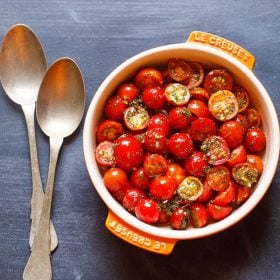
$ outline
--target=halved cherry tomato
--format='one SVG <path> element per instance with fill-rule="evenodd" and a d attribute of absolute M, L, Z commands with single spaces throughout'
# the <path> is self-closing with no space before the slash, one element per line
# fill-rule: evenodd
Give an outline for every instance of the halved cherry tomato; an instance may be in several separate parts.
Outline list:
<path fill-rule="evenodd" d="M 198 228 L 205 226 L 207 224 L 209 215 L 207 208 L 202 204 L 197 202 L 195 202 L 191 204 L 189 208 L 190 210 L 190 218 L 192 226 Z"/>
<path fill-rule="evenodd" d="M 249 96 L 246 90 L 242 87 L 238 85 L 234 85 L 232 89 L 232 91 L 236 97 L 238 104 L 238 111 L 239 113 L 245 111 L 247 108 L 249 104 Z"/>
<path fill-rule="evenodd" d="M 187 87 L 182 84 L 178 83 L 171 83 L 167 85 L 164 91 L 165 97 L 168 103 L 172 104 L 177 106 L 184 105 L 189 101 L 190 97 L 190 93 Z"/>
<path fill-rule="evenodd" d="M 263 166 L 263 162 L 261 158 L 262 157 L 256 156 L 258 155 L 248 154 L 247 157 L 247 162 L 248 162 L 254 166 L 260 175 L 262 173 L 264 165 Z"/>
<path fill-rule="evenodd" d="M 162 87 L 156 86 L 158 87 L 153 86 L 155 87 L 147 87 L 143 90 L 142 95 L 142 100 L 147 107 L 154 110 L 162 108 L 166 100 L 165 99 L 164 91 L 163 91 Z"/>
<path fill-rule="evenodd" d="M 211 71 L 205 76 L 204 83 L 204 88 L 211 94 L 221 90 L 231 90 L 233 85 L 233 79 L 231 75 L 227 70 L 223 69 L 216 69 Z"/>
<path fill-rule="evenodd" d="M 156 69 L 152 68 L 144 68 L 138 72 L 135 78 L 135 83 L 136 87 L 142 90 L 146 87 L 151 86 L 161 86 L 163 83 L 163 79 L 161 73 L 161 72 Z"/>
<path fill-rule="evenodd" d="M 166 176 L 162 176 L 164 175 L 156 177 L 151 181 L 149 188 L 150 194 L 155 198 L 163 201 L 166 200 L 171 200 L 173 197 L 178 186 L 176 182 L 173 178 Z"/>
<path fill-rule="evenodd" d="M 144 172 L 144 168 L 142 167 L 140 167 L 132 171 L 130 179 L 131 181 L 132 186 L 141 190 L 147 190 L 149 187 L 150 179 L 148 175 Z"/>
<path fill-rule="evenodd" d="M 161 114 L 156 114 L 151 117 L 149 122 L 148 125 L 147 129 L 150 130 L 155 128 L 159 128 L 162 129 L 165 135 L 169 134 L 170 128 L 169 121 L 167 117 L 165 115 Z"/>
<path fill-rule="evenodd" d="M 219 136 L 214 135 L 209 137 L 204 140 L 201 146 L 201 151 L 205 154 L 207 158 L 209 163 L 213 165 L 220 165 L 224 163 L 229 159 L 230 155 L 230 151 L 226 142 L 225 139 Z"/>
<path fill-rule="evenodd" d="M 159 218 L 160 212 L 161 211 L 160 208 L 159 204 L 154 200 L 149 198 L 141 198 L 137 203 L 135 207 L 135 214 L 138 219 L 141 220 L 146 223 L 152 224 L 157 222 Z"/>
<path fill-rule="evenodd" d="M 171 128 L 181 130 L 179 129 L 184 129 L 190 124 L 192 113 L 185 107 L 179 106 L 170 110 L 168 115 L 169 123 Z"/>
<path fill-rule="evenodd" d="M 95 152 L 95 156 L 96 160 L 100 165 L 109 167 L 113 165 L 115 163 L 114 152 L 114 145 L 112 142 L 108 141 L 102 141 L 104 142 L 100 142 L 96 148 Z"/>
<path fill-rule="evenodd" d="M 120 97 L 116 95 L 115 96 L 111 96 L 108 100 L 105 105 L 105 113 L 108 118 L 108 119 L 115 120 L 115 121 L 122 120 L 124 112 L 127 107 L 126 101 Z"/>
<path fill-rule="evenodd" d="M 257 177 L 258 179 L 259 174 L 257 170 L 251 163 L 247 162 L 239 164 L 238 164 L 233 167 L 232 172 L 233 179 L 239 184 L 246 187 L 252 187 L 253 184 L 257 182 Z"/>
<path fill-rule="evenodd" d="M 132 102 L 137 96 L 138 94 L 138 90 L 134 84 L 130 83 L 125 83 L 121 85 L 120 85 L 117 90 L 117 95 L 123 99 L 128 103 Z"/>
<path fill-rule="evenodd" d="M 213 198 L 212 203 L 216 205 L 222 206 L 226 206 L 233 202 L 235 202 L 234 201 L 236 197 L 236 186 L 234 182 L 232 181 L 230 181 L 228 187 L 224 190 L 220 192 Z"/>
<path fill-rule="evenodd" d="M 259 152 L 263 151 L 266 145 L 266 137 L 264 133 L 260 128 L 254 127 L 248 130 L 245 136 L 245 144 L 246 148 L 252 152 Z"/>
<path fill-rule="evenodd" d="M 208 169 L 209 165 L 204 153 L 203 153 L 199 151 L 194 151 L 189 157 L 185 159 L 184 164 L 184 168 L 186 172 L 187 175 L 191 175 L 192 176 L 201 178 L 205 177 L 205 171 Z"/>
<path fill-rule="evenodd" d="M 172 83 L 173 81 L 173 80 L 169 74 L 168 69 L 165 69 L 161 71 L 163 80 L 163 85 L 165 85 L 169 83 Z"/>
<path fill-rule="evenodd" d="M 115 140 L 124 133 L 124 130 L 122 125 L 118 122 L 111 120 L 104 120 L 106 121 L 102 121 L 98 126 L 96 134 L 96 138 L 98 143 L 105 141 L 113 141 Z"/>
<path fill-rule="evenodd" d="M 168 149 L 167 146 L 167 139 L 165 134 L 163 130 L 159 128 L 155 128 L 153 129 L 147 130 L 144 136 L 144 146 L 149 152 L 154 153 L 166 153 Z"/>
<path fill-rule="evenodd" d="M 217 119 L 221 121 L 225 121 L 229 120 L 233 118 L 237 115 L 238 111 L 238 104 L 237 100 L 235 96 L 231 91 L 227 90 L 221 90 L 212 94 L 209 99 L 208 104 L 209 109 L 213 116 Z"/>
<path fill-rule="evenodd" d="M 135 213 L 135 208 L 136 204 L 141 200 L 139 199 L 145 198 L 145 193 L 140 190 L 136 188 L 132 188 L 132 189 L 127 190 L 123 199 L 122 204 L 129 212 L 134 213 Z"/>
<path fill-rule="evenodd" d="M 193 121 L 191 125 L 190 133 L 192 137 L 195 141 L 202 142 L 208 137 L 209 137 L 216 134 L 216 125 L 214 121 L 208 118 L 203 118 L 199 117 L 199 118 Z"/>
<path fill-rule="evenodd" d="M 171 78 L 176 81 L 179 82 L 185 80 L 189 78 L 191 73 L 191 69 L 188 63 L 182 59 L 177 58 L 173 58 L 168 61 L 168 72 Z"/>
<path fill-rule="evenodd" d="M 185 133 L 176 133 L 172 134 L 168 141 L 168 146 L 169 150 L 173 155 L 179 159 L 183 159 L 190 155 L 193 149 L 193 143 L 192 139 L 189 134 Z"/>
<path fill-rule="evenodd" d="M 216 167 L 212 167 L 207 173 L 206 176 L 206 180 L 208 184 L 213 190 L 217 191 L 221 191 L 225 190 L 228 186 L 230 181 L 230 173 L 228 169 L 224 166 L 214 166 Z"/>
<path fill-rule="evenodd" d="M 204 72 L 203 68 L 201 64 L 196 62 L 189 62 L 188 64 L 191 70 L 189 79 L 187 79 L 187 83 L 186 84 L 189 89 L 196 87 L 197 87 L 202 83 L 204 76 Z"/>
<path fill-rule="evenodd" d="M 202 203 L 207 202 L 211 199 L 213 192 L 212 187 L 211 189 L 207 182 L 205 179 L 203 186 L 203 190 L 202 194 L 198 197 L 197 202 L 201 202 Z"/>
<path fill-rule="evenodd" d="M 188 224 L 188 214 L 186 210 L 182 207 L 177 207 L 172 213 L 170 219 L 170 223 L 172 228 L 178 230 L 182 230 L 187 228 Z"/>
<path fill-rule="evenodd" d="M 237 185 L 236 188 L 236 195 L 235 204 L 239 205 L 246 201 L 252 193 L 253 189 L 252 188 L 244 187 L 246 186 Z"/>
<path fill-rule="evenodd" d="M 149 119 L 149 115 L 146 109 L 145 109 L 141 106 L 129 106 L 124 112 L 124 120 L 126 125 L 129 129 L 134 131 L 139 130 L 141 130 L 147 127 L 148 125 Z"/>
<path fill-rule="evenodd" d="M 259 113 L 254 109 L 252 108 L 248 108 L 246 112 L 246 116 L 248 121 L 248 126 L 249 128 L 254 127 L 259 127 L 261 123 L 261 117 Z"/>
<path fill-rule="evenodd" d="M 201 181 L 196 177 L 191 176 L 187 176 L 180 184 L 178 187 L 177 192 L 180 198 L 181 198 L 188 201 L 193 201 L 197 200 L 200 195 L 202 194 L 203 190 L 203 185 Z"/>
<path fill-rule="evenodd" d="M 176 181 L 177 185 L 179 185 L 186 176 L 185 173 L 184 169 L 179 164 L 175 163 L 169 163 L 167 167 L 167 171 L 166 171 L 165 175 L 172 178 Z"/>
<path fill-rule="evenodd" d="M 143 164 L 144 172 L 150 176 L 151 177 L 157 176 L 162 174 L 166 172 L 167 168 L 167 160 L 160 154 L 147 154 L 144 159 Z"/>
<path fill-rule="evenodd" d="M 227 163 L 229 166 L 233 166 L 237 164 L 242 163 L 246 161 L 246 156 L 247 156 L 245 147 L 242 145 L 240 145 L 231 152 L 230 157 L 227 161 Z"/>
<path fill-rule="evenodd" d="M 221 220 L 228 216 L 232 211 L 234 209 L 230 206 L 221 206 L 213 204 L 209 202 L 207 205 L 208 212 L 210 217 L 215 220 Z"/>
<path fill-rule="evenodd" d="M 204 102 L 208 102 L 209 98 L 209 94 L 208 93 L 204 88 L 200 87 L 194 87 L 190 89 L 191 98 L 193 99 L 197 99 L 202 101 Z"/>
<path fill-rule="evenodd" d="M 103 177 L 105 187 L 107 188 L 109 192 L 115 192 L 126 187 L 127 181 L 127 176 L 125 172 L 120 168 L 111 168 L 105 172 L 104 177 L 104 179 Z"/>
<path fill-rule="evenodd" d="M 196 99 L 191 99 L 188 103 L 187 107 L 195 116 L 205 118 L 211 118 L 211 115 L 208 107 L 205 103 L 200 100 Z"/>

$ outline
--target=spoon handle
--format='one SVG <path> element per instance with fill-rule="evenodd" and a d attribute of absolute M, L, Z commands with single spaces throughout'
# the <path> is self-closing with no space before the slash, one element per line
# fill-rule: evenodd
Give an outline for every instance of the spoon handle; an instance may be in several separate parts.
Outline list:
<path fill-rule="evenodd" d="M 44 196 L 38 160 L 36 141 L 35 132 L 34 118 L 35 110 L 35 103 L 29 105 L 23 105 L 22 108 L 25 117 L 27 128 L 29 141 L 30 157 L 31 163 L 32 183 L 32 187 L 31 210 L 31 226 L 29 239 L 30 249 L 33 243 L 36 231 L 38 227 Z M 58 244 L 58 240 L 56 232 L 52 222 L 51 222 L 50 226 L 51 246 L 51 251 L 55 250 Z"/>
<path fill-rule="evenodd" d="M 63 142 L 63 138 L 50 138 L 50 159 L 48 175 L 47 183 L 44 197 L 42 209 L 40 217 L 39 225 L 36 233 L 31 251 L 32 251 L 23 273 L 23 280 L 50 280 L 52 277 L 51 265 L 50 256 L 50 220 L 52 199 L 54 184 L 55 173 L 57 161 L 60 149 Z"/>

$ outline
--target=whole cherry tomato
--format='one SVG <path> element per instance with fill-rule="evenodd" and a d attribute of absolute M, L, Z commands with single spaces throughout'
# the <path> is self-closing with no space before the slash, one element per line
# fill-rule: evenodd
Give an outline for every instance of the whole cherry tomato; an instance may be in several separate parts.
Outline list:
<path fill-rule="evenodd" d="M 242 145 L 240 145 L 231 152 L 230 157 L 227 161 L 227 163 L 229 166 L 233 166 L 237 164 L 245 162 L 246 160 L 247 155 L 245 147 Z"/>
<path fill-rule="evenodd" d="M 170 219 L 170 223 L 172 228 L 178 230 L 182 230 L 187 228 L 188 224 L 188 219 L 189 221 L 187 210 L 181 207 L 177 207 L 172 213 Z"/>
<path fill-rule="evenodd" d="M 131 176 L 131 184 L 134 185 L 132 186 L 141 190 L 146 190 L 149 188 L 150 180 L 149 175 L 144 172 L 144 168 L 142 167 L 138 167 L 138 168 L 132 171 Z"/>
<path fill-rule="evenodd" d="M 266 145 L 266 138 L 264 133 L 260 128 L 254 127 L 248 130 L 245 136 L 245 145 L 248 150 L 252 152 L 259 152 L 263 151 Z"/>
<path fill-rule="evenodd" d="M 192 139 L 189 134 L 183 133 L 174 133 L 169 139 L 168 143 L 168 147 L 170 151 L 173 155 L 179 159 L 183 159 L 190 155 L 193 149 L 193 143 Z"/>
<path fill-rule="evenodd" d="M 115 96 L 111 96 L 108 100 L 105 105 L 105 113 L 108 118 L 108 119 L 115 120 L 115 121 L 122 120 L 124 112 L 127 107 L 126 101 L 118 96 L 116 94 Z"/>
<path fill-rule="evenodd" d="M 170 126 L 171 128 L 180 130 L 185 129 L 190 123 L 192 114 L 186 107 L 178 106 L 180 107 L 175 107 L 169 111 L 168 117 Z"/>
<path fill-rule="evenodd" d="M 191 125 L 190 133 L 192 137 L 195 141 L 202 142 L 208 137 L 209 137 L 216 134 L 216 125 L 214 121 L 208 118 L 204 118 L 200 117 L 199 118 L 193 121 Z"/>
<path fill-rule="evenodd" d="M 138 90 L 134 84 L 130 83 L 125 83 L 120 86 L 119 87 L 117 91 L 117 95 L 127 102 L 128 103 L 132 102 L 136 98 L 138 94 Z"/>
<path fill-rule="evenodd" d="M 191 204 L 189 208 L 190 208 L 190 220 L 193 227 L 199 228 L 204 226 L 207 224 L 209 215 L 207 208 L 201 203 L 195 202 Z"/>
<path fill-rule="evenodd" d="M 173 198 L 175 191 L 176 190 L 178 185 L 177 184 L 175 180 L 173 178 L 163 175 L 164 176 L 159 176 L 154 178 L 151 182 L 149 187 L 150 193 L 154 198 L 164 201 L 165 200 L 169 200 Z"/>
<path fill-rule="evenodd" d="M 213 190 L 217 191 L 221 191 L 225 190 L 228 186 L 230 181 L 230 173 L 228 169 L 224 166 L 214 166 L 216 167 L 212 167 L 207 173 L 206 176 L 206 180 L 208 184 Z"/>
<path fill-rule="evenodd" d="M 162 129 L 165 135 L 168 135 L 170 130 L 170 127 L 168 118 L 164 115 L 159 113 L 152 116 L 149 121 L 147 129 L 150 130 L 155 128 L 159 128 Z"/>
<path fill-rule="evenodd" d="M 201 100 L 195 99 L 191 99 L 188 103 L 187 107 L 195 116 L 205 118 L 211 118 L 211 115 L 207 105 L 203 102 Z"/>
<path fill-rule="evenodd" d="M 141 200 L 139 199 L 145 198 L 145 193 L 140 190 L 136 188 L 132 188 L 132 189 L 127 190 L 123 199 L 122 203 L 125 208 L 130 212 L 134 213 L 135 212 L 135 208 L 136 204 Z"/>
<path fill-rule="evenodd" d="M 143 90 L 142 95 L 142 100 L 147 107 L 154 110 L 161 109 L 165 102 L 165 97 L 164 92 L 162 88 L 158 86 L 157 87 L 153 86 L 155 87 L 147 87 Z"/>
<path fill-rule="evenodd" d="M 204 154 L 205 153 L 203 153 L 199 151 L 194 151 L 189 157 L 185 159 L 184 164 L 184 168 L 185 170 L 187 175 L 191 175 L 192 176 L 201 178 L 205 177 L 205 172 L 209 166 L 208 162 Z"/>
<path fill-rule="evenodd" d="M 108 190 L 109 192 L 113 192 L 117 191 L 126 187 L 127 181 L 127 176 L 125 172 L 120 168 L 109 168 L 104 175 L 104 184 Z"/>
<path fill-rule="evenodd" d="M 215 220 L 221 220 L 228 216 L 232 211 L 234 209 L 230 206 L 221 206 L 214 204 L 213 204 L 209 202 L 207 205 L 208 212 L 210 217 Z"/>
<path fill-rule="evenodd" d="M 167 171 L 166 171 L 165 175 L 172 178 L 176 181 L 177 185 L 179 185 L 186 176 L 185 173 L 184 169 L 179 164 L 175 163 L 169 163 L 167 167 Z"/>
<path fill-rule="evenodd" d="M 241 114 L 237 114 L 235 118 L 234 119 L 242 125 L 244 130 L 244 133 L 246 133 L 249 127 L 249 123 L 247 118 L 245 118 L 247 117 Z"/>
<path fill-rule="evenodd" d="M 147 154 L 144 159 L 143 165 L 144 171 L 147 174 L 151 177 L 157 176 L 162 174 L 166 172 L 167 168 L 167 161 L 162 155 L 158 154 Z"/>
<path fill-rule="evenodd" d="M 164 131 L 160 128 L 155 128 L 153 129 L 147 130 L 144 136 L 144 146 L 146 149 L 147 150 L 152 153 L 166 153 L 168 149 L 167 146 L 167 139 Z"/>
<path fill-rule="evenodd" d="M 161 72 L 156 69 L 152 68 L 144 68 L 138 72 L 135 78 L 135 83 L 136 87 L 142 90 L 146 87 L 155 86 L 160 86 L 163 84 L 163 80 Z"/>
<path fill-rule="evenodd" d="M 135 213 L 136 217 L 146 223 L 152 224 L 157 222 L 158 221 L 161 210 L 159 205 L 155 200 L 148 198 L 141 198 L 137 203 L 135 207 Z"/>
<path fill-rule="evenodd" d="M 123 127 L 119 122 L 111 120 L 107 120 L 103 121 L 98 125 L 96 134 L 97 142 L 99 143 L 105 141 L 113 141 L 115 140 L 124 133 L 124 131 Z"/>

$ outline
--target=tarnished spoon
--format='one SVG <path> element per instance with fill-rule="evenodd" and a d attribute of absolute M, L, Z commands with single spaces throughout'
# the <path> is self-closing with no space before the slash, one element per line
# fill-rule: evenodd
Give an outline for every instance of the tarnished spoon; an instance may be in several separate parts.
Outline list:
<path fill-rule="evenodd" d="M 30 247 L 32 246 L 37 227 L 38 227 L 44 196 L 39 168 L 35 134 L 34 119 L 35 107 L 35 103 L 37 99 L 40 84 L 46 71 L 47 67 L 46 59 L 41 45 L 37 37 L 28 26 L 20 24 L 11 27 L 6 34 L 3 40 L 0 55 L 0 77 L 3 88 L 10 99 L 21 106 L 26 120 L 29 142 L 31 164 L 32 178 L 31 218 L 31 225 L 29 241 Z M 52 223 L 50 227 L 51 243 L 51 251 L 57 247 L 58 242 L 56 233 Z"/>
<path fill-rule="evenodd" d="M 36 111 L 38 122 L 45 134 L 49 136 L 50 140 L 50 159 L 47 183 L 45 193 L 41 215 L 38 229 L 36 233 L 33 245 L 31 249 L 31 254 L 24 271 L 23 276 L 23 280 L 48 280 L 52 278 L 50 255 L 50 238 L 49 233 L 51 206 L 54 183 L 56 165 L 59 153 L 64 137 L 68 136 L 74 132 L 78 126 L 83 116 L 85 103 L 85 91 L 83 79 L 80 70 L 74 61 L 68 58 L 61 58 L 52 65 L 47 72 L 42 82 L 39 92 Z"/>

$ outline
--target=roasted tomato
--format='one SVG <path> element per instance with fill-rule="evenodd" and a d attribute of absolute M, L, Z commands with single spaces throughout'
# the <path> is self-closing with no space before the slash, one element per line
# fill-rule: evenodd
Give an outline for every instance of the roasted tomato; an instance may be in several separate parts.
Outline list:
<path fill-rule="evenodd" d="M 167 171 L 166 171 L 165 175 L 172 178 L 176 181 L 177 185 L 179 185 L 186 176 L 185 173 L 184 169 L 179 164 L 175 163 L 169 163 L 167 167 Z"/>
<path fill-rule="evenodd" d="M 149 188 L 150 180 L 149 175 L 144 172 L 144 168 L 142 167 L 140 167 L 132 171 L 131 178 L 130 177 L 132 186 L 141 190 L 146 190 Z"/>
<path fill-rule="evenodd" d="M 199 117 L 199 118 L 193 121 L 191 125 L 190 133 L 193 139 L 198 142 L 202 142 L 208 137 L 212 136 L 216 134 L 216 125 L 214 121 L 208 118 L 203 118 Z"/>
<path fill-rule="evenodd" d="M 138 202 L 143 198 L 145 198 L 145 193 L 140 190 L 136 188 L 132 188 L 132 189 L 127 190 L 124 196 L 122 203 L 123 205 L 129 212 L 134 213 L 135 211 L 135 207 Z"/>
<path fill-rule="evenodd" d="M 249 96 L 246 90 L 242 87 L 238 85 L 234 85 L 232 89 L 232 91 L 236 97 L 238 104 L 238 111 L 239 113 L 245 111 L 247 108 L 249 104 Z"/>
<path fill-rule="evenodd" d="M 130 83 L 125 83 L 118 87 L 117 91 L 117 95 L 127 102 L 128 103 L 132 102 L 138 95 L 138 90 L 134 84 Z"/>
<path fill-rule="evenodd" d="M 104 175 L 104 184 L 110 193 L 111 192 L 115 192 L 126 187 L 127 183 L 127 176 L 125 172 L 122 169 L 118 168 L 109 168 Z"/>
<path fill-rule="evenodd" d="M 221 206 L 214 204 L 213 204 L 209 202 L 207 205 L 208 212 L 210 217 L 215 220 L 221 220 L 228 216 L 232 211 L 234 209 L 230 206 Z"/>
<path fill-rule="evenodd" d="M 262 157 L 256 156 L 258 155 L 248 154 L 247 157 L 246 161 L 253 165 L 253 166 L 258 172 L 260 174 L 262 173 L 264 165 L 263 166 L 263 162 L 261 158 Z"/>
<path fill-rule="evenodd" d="M 180 130 L 184 129 L 190 124 L 191 120 L 192 113 L 185 107 L 179 106 L 180 107 L 176 107 L 170 110 L 168 115 L 169 123 L 171 128 Z"/>
<path fill-rule="evenodd" d="M 155 128 L 161 128 L 165 135 L 168 135 L 170 130 L 170 127 L 168 118 L 164 115 L 159 113 L 160 114 L 156 114 L 151 117 L 149 122 L 148 125 L 147 129 L 150 130 L 154 129 Z"/>
<path fill-rule="evenodd" d="M 203 153 L 199 151 L 194 151 L 184 162 L 184 168 L 186 172 L 186 174 L 192 176 L 201 178 L 205 177 L 205 173 L 209 166 L 208 162 L 204 154 L 205 153 Z"/>
<path fill-rule="evenodd" d="M 202 83 L 204 76 L 204 70 L 201 64 L 196 62 L 190 62 L 188 63 L 191 69 L 191 73 L 189 79 L 188 77 L 187 82 L 186 84 L 189 89 L 196 87 L 197 87 Z"/>
<path fill-rule="evenodd" d="M 230 181 L 230 173 L 228 169 L 224 166 L 217 166 L 213 167 L 207 172 L 206 177 L 207 184 L 214 190 L 217 191 L 221 191 L 225 190 L 228 186 Z"/>
<path fill-rule="evenodd" d="M 260 128 L 254 127 L 248 130 L 245 136 L 245 145 L 248 150 L 252 152 L 259 152 L 263 151 L 266 145 L 266 137 L 264 133 Z"/>
<path fill-rule="evenodd" d="M 246 116 L 241 114 L 237 114 L 235 118 L 233 119 L 235 120 L 241 124 L 244 130 L 244 133 L 246 133 L 249 127 L 249 123 L 247 118 Z"/>
<path fill-rule="evenodd" d="M 208 202 L 211 198 L 213 194 L 213 191 L 208 184 L 206 180 L 205 179 L 203 187 L 203 191 L 202 194 L 198 197 L 197 202 L 202 202 L 200 203 Z"/>
<path fill-rule="evenodd" d="M 156 128 L 148 130 L 147 130 L 144 136 L 144 146 L 146 149 L 148 151 L 152 153 L 166 153 L 168 149 L 167 146 L 167 140 L 166 136 L 164 132 L 161 128 Z"/>
<path fill-rule="evenodd" d="M 181 207 L 177 207 L 172 213 L 170 219 L 170 223 L 172 228 L 178 230 L 182 230 L 187 228 L 188 224 L 188 219 L 189 221 L 188 214 L 188 213 L 185 208 Z"/>
<path fill-rule="evenodd" d="M 226 206 L 235 201 L 236 195 L 236 186 L 234 182 L 232 181 L 230 181 L 228 187 L 224 190 L 219 192 L 212 201 L 213 204 L 221 206 Z"/>
<path fill-rule="evenodd" d="M 177 192 L 180 198 L 181 198 L 188 201 L 193 201 L 197 200 L 200 195 L 202 194 L 203 190 L 203 185 L 201 181 L 196 177 L 191 176 L 187 176 L 180 184 L 177 190 Z"/>
<path fill-rule="evenodd" d="M 105 141 L 113 141 L 115 140 L 124 133 L 124 130 L 122 125 L 118 122 L 111 120 L 104 120 L 106 121 L 102 121 L 98 126 L 96 134 L 97 142 L 99 143 Z"/>
<path fill-rule="evenodd" d="M 246 111 L 246 115 L 248 122 L 248 126 L 249 128 L 254 127 L 259 127 L 261 123 L 261 117 L 259 113 L 254 109 L 252 108 L 248 108 Z"/>
<path fill-rule="evenodd" d="M 187 107 L 191 113 L 192 112 L 196 117 L 208 118 L 211 118 L 211 115 L 209 110 L 206 104 L 200 100 L 196 99 L 192 99 L 188 102 Z"/>
<path fill-rule="evenodd" d="M 124 112 L 127 107 L 126 101 L 118 96 L 116 94 L 115 96 L 111 96 L 108 100 L 105 105 L 105 113 L 108 118 L 109 119 L 118 121 L 123 119 Z"/>
<path fill-rule="evenodd" d="M 176 81 L 178 82 L 183 81 L 187 79 L 189 79 L 191 73 L 191 69 L 188 63 L 182 59 L 177 58 L 173 58 L 168 61 L 168 72 L 171 78 Z"/>
<path fill-rule="evenodd" d="M 150 194 L 155 198 L 163 201 L 166 200 L 171 200 L 173 197 L 178 185 L 177 185 L 176 181 L 172 178 L 167 176 L 160 176 L 156 177 L 151 181 L 149 189 L 150 190 Z"/>
<path fill-rule="evenodd" d="M 95 156 L 96 160 L 100 165 L 109 167 L 113 165 L 115 163 L 114 152 L 114 145 L 112 142 L 108 141 L 102 141 L 104 142 L 100 142 L 96 148 L 95 152 Z"/>
<path fill-rule="evenodd" d="M 244 187 L 246 186 L 237 185 L 236 188 L 236 195 L 235 204 L 239 205 L 243 203 L 248 199 L 251 194 L 253 189 L 252 188 Z"/>
<path fill-rule="evenodd" d="M 239 164 L 238 164 L 233 167 L 232 171 L 232 175 L 235 181 L 239 184 L 246 187 L 252 187 L 253 184 L 257 182 L 257 177 L 258 179 L 259 174 L 257 170 L 251 163 L 247 162 Z"/>
<path fill-rule="evenodd" d="M 203 204 L 195 202 L 191 204 L 189 208 L 190 208 L 190 218 L 192 226 L 198 228 L 205 226 L 207 224 L 209 215 L 207 209 Z"/>
<path fill-rule="evenodd" d="M 190 155 L 193 149 L 193 142 L 189 134 L 183 133 L 173 133 L 169 139 L 168 144 L 169 151 L 175 156 L 175 157 L 179 159 L 183 159 Z"/>
<path fill-rule="evenodd" d="M 154 110 L 161 109 L 165 102 L 165 97 L 164 92 L 162 88 L 158 86 L 159 87 L 147 87 L 143 90 L 142 95 L 142 100 L 147 107 Z"/>
<path fill-rule="evenodd" d="M 152 224 L 157 222 L 159 218 L 160 212 L 161 212 L 159 204 L 154 200 L 149 198 L 141 198 L 137 203 L 135 207 L 135 214 L 138 219 L 141 220 L 146 223 Z"/>
<path fill-rule="evenodd" d="M 190 89 L 191 98 L 193 99 L 197 99 L 202 101 L 204 102 L 208 102 L 209 98 L 209 94 L 208 93 L 204 88 L 200 87 L 194 87 Z"/>
<path fill-rule="evenodd" d="M 141 130 L 147 127 L 149 120 L 149 115 L 147 111 L 141 106 L 129 106 L 124 112 L 124 120 L 127 127 L 128 128 L 133 131 L 140 130 Z"/>
<path fill-rule="evenodd" d="M 135 78 L 135 83 L 136 87 L 142 90 L 146 87 L 157 86 L 161 86 L 163 83 L 163 79 L 160 71 L 157 70 L 153 68 L 144 68 L 138 72 Z"/>
<path fill-rule="evenodd" d="M 227 163 L 229 166 L 233 166 L 237 164 L 242 163 L 246 161 L 246 157 L 247 155 L 245 147 L 242 145 L 240 145 L 231 152 L 230 157 L 227 161 Z"/>
<path fill-rule="evenodd" d="M 178 106 L 184 105 L 189 101 L 190 97 L 190 93 L 187 87 L 182 84 L 178 83 L 171 83 L 167 85 L 164 91 L 167 102 L 173 105 Z"/>
<path fill-rule="evenodd" d="M 166 172 L 167 168 L 167 161 L 162 155 L 158 154 L 147 154 L 144 159 L 143 165 L 144 171 L 147 174 L 151 177 L 157 176 L 162 174 Z"/>

